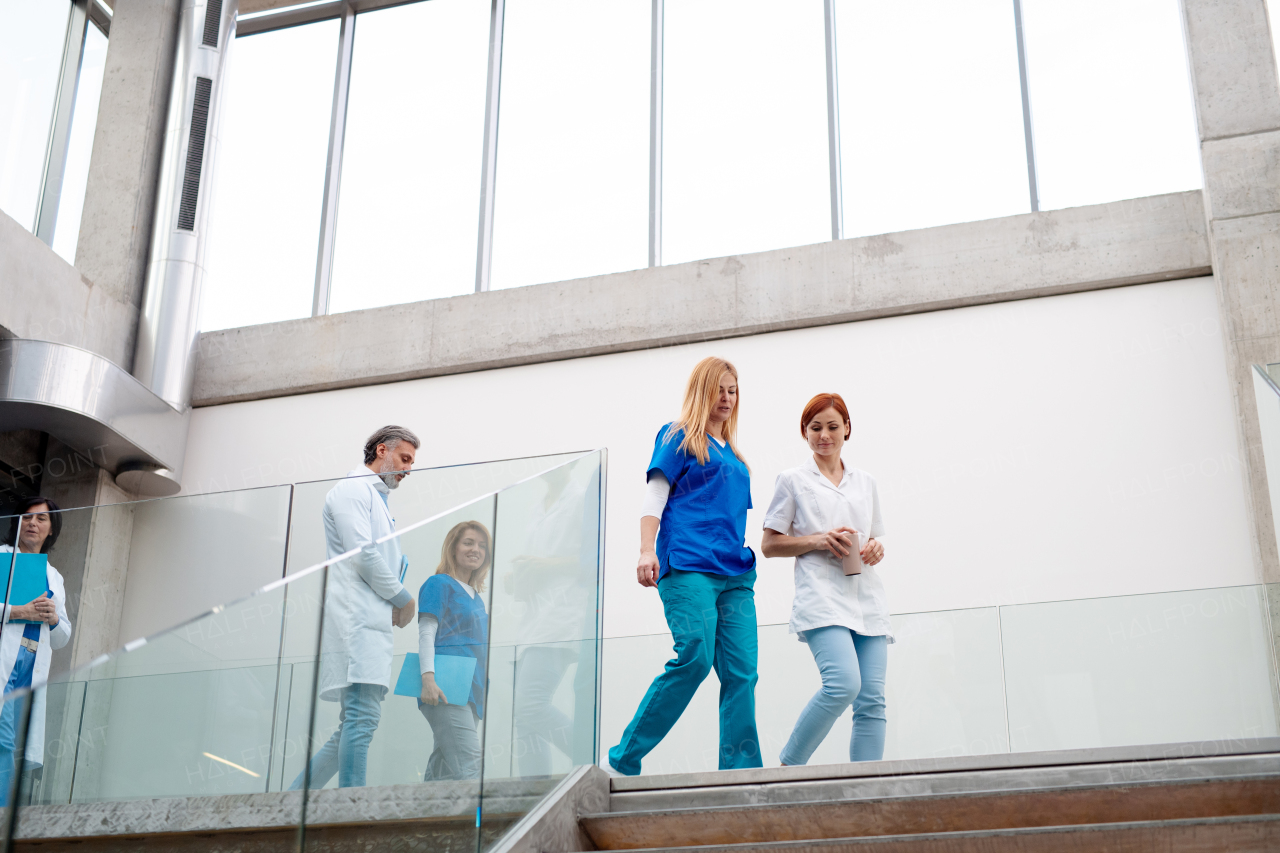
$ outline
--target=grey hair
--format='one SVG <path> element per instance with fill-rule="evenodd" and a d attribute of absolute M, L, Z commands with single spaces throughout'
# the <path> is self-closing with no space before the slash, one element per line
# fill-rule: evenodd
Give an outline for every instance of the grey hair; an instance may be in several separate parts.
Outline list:
<path fill-rule="evenodd" d="M 364 461 L 366 465 L 372 463 L 377 457 L 377 446 L 385 444 L 390 452 L 402 441 L 410 443 L 416 450 L 421 447 L 419 438 L 409 429 L 395 425 L 388 425 L 377 430 L 367 441 L 364 447 Z"/>

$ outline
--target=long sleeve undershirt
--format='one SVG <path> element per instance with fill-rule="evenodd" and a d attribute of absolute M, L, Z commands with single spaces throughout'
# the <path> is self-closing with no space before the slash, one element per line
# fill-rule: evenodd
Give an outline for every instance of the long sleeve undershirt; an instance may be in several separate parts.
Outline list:
<path fill-rule="evenodd" d="M 670 494 L 670 485 L 665 475 L 660 471 L 654 470 L 647 481 L 644 498 L 642 502 L 642 517 L 650 517 L 661 518 Z M 725 447 L 725 441 L 710 435 L 721 447 Z"/>
<path fill-rule="evenodd" d="M 419 646 L 420 670 L 422 674 L 434 671 L 435 643 L 438 629 L 438 619 L 435 615 L 427 613 L 419 613 Z M 473 598 L 476 594 L 474 589 L 468 584 L 458 581 L 459 585 Z"/>

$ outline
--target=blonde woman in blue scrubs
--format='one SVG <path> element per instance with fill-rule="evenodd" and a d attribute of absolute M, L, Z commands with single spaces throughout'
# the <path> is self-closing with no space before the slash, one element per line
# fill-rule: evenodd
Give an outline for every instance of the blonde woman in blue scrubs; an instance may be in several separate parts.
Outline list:
<path fill-rule="evenodd" d="M 755 716 L 754 690 L 757 680 L 757 641 L 754 597 L 755 555 L 745 544 L 747 510 L 751 508 L 749 468 L 737 452 L 738 373 L 731 363 L 711 356 L 698 363 L 688 381 L 680 418 L 659 430 L 647 474 L 648 484 L 641 520 L 641 551 L 636 574 L 641 586 L 658 588 L 677 654 L 653 682 L 618 744 L 608 751 L 609 767 L 624 775 L 639 775 L 642 760 L 674 725 L 713 666 L 720 681 L 720 770 L 762 766 Z"/>

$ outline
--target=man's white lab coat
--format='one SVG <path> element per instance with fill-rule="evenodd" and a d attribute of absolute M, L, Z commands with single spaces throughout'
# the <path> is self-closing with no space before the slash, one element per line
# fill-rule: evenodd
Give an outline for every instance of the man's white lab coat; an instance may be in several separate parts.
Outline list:
<path fill-rule="evenodd" d="M 382 496 L 389 493 L 389 488 L 366 468 L 354 469 L 327 494 L 323 515 L 329 558 L 359 547 L 359 554 L 328 567 L 321 646 L 320 699 L 339 701 L 342 689 L 353 683 L 379 684 L 389 688 L 393 650 L 391 600 L 405 591 L 401 581 L 402 556 L 398 537 L 376 545 L 375 540 L 394 532 L 394 520 Z"/>

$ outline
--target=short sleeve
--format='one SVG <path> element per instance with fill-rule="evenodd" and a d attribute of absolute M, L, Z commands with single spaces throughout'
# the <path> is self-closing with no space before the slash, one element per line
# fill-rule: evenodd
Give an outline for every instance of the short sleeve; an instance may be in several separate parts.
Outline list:
<path fill-rule="evenodd" d="M 661 471 L 671 485 L 675 486 L 684 470 L 688 456 L 679 449 L 683 433 L 677 430 L 670 440 L 666 440 L 667 434 L 672 428 L 672 424 L 668 424 L 658 431 L 651 461 L 646 471 L 646 480 L 648 473 L 656 469 Z"/>
<path fill-rule="evenodd" d="M 419 596 L 418 613 L 423 614 L 431 614 L 441 619 L 447 609 L 448 586 L 444 575 L 431 575 L 423 584 L 420 590 Z"/>
<path fill-rule="evenodd" d="M 788 474 L 785 472 L 779 475 L 775 483 L 775 489 L 764 519 L 763 527 L 784 534 L 789 534 L 795 517 L 796 505 L 795 496 L 791 486 Z"/>
<path fill-rule="evenodd" d="M 878 488 L 874 480 L 872 480 L 871 487 L 872 509 L 872 518 L 870 532 L 870 538 L 882 538 L 886 533 L 881 512 L 878 495 Z"/>

